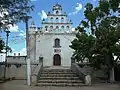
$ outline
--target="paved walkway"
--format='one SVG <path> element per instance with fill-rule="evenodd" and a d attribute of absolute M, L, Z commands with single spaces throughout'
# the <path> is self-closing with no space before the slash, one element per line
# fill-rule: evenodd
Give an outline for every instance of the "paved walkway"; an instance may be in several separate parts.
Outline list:
<path fill-rule="evenodd" d="M 86 86 L 80 87 L 46 87 L 32 86 L 28 86 L 26 85 L 26 81 L 22 80 L 13 80 L 15 81 L 11 81 L 4 83 L 0 84 L 0 90 L 120 90 L 120 83 L 119 85 L 117 84 L 102 84 L 91 86 L 84 87 Z"/>

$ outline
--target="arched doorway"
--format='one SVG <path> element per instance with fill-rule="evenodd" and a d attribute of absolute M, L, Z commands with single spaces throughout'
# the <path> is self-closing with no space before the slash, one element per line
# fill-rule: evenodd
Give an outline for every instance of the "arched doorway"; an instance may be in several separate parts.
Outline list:
<path fill-rule="evenodd" d="M 62 65 L 61 64 L 61 56 L 59 54 L 55 54 L 53 58 L 53 65 L 58 66 Z"/>

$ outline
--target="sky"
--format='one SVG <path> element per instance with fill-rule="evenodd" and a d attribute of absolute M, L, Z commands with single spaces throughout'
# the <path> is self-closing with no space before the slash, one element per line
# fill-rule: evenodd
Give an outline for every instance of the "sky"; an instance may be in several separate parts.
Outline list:
<path fill-rule="evenodd" d="M 50 10 L 52 13 L 52 6 L 56 4 L 58 2 L 61 6 L 62 4 L 63 12 L 67 12 L 68 16 L 68 19 L 71 19 L 73 23 L 73 28 L 76 28 L 80 23 L 80 21 L 84 19 L 84 10 L 85 10 L 84 6 L 88 3 L 90 2 L 91 3 L 95 6 L 99 5 L 98 4 L 98 0 L 31 0 L 30 5 L 34 5 L 35 7 L 34 11 L 30 13 L 30 16 L 32 16 L 32 18 L 29 22 L 29 26 L 30 24 L 30 22 L 34 20 L 35 21 L 35 25 L 38 27 L 42 27 L 41 22 L 41 21 L 43 18 L 47 19 L 47 14 Z M 9 44 L 8 44 L 12 49 L 13 53 L 9 53 L 9 55 L 13 55 L 14 53 L 18 54 L 19 52 L 22 56 L 25 55 L 26 55 L 26 49 L 25 34 L 26 36 L 25 31 L 25 24 L 23 23 L 19 23 L 17 24 L 13 26 L 12 25 L 10 29 L 9 29 L 11 32 L 9 36 Z M 2 36 L 3 40 L 6 41 L 6 35 L 3 31 L 1 34 L 0 32 L 0 36 Z"/>

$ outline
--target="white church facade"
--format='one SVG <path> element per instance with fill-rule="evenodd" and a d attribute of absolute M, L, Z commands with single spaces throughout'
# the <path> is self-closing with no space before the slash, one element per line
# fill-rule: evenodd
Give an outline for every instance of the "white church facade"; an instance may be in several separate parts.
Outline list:
<path fill-rule="evenodd" d="M 71 66 L 71 57 L 73 53 L 73 50 L 68 46 L 71 45 L 71 41 L 75 38 L 75 33 L 76 32 L 72 31 L 72 21 L 70 20 L 68 20 L 66 12 L 63 13 L 62 8 L 62 6 L 57 3 L 57 4 L 54 5 L 52 9 L 52 13 L 50 12 L 49 11 L 47 15 L 48 19 L 49 20 L 44 20 L 43 18 L 42 24 L 42 28 L 36 27 L 34 22 L 32 22 L 30 28 L 29 27 L 30 43 L 30 56 L 31 62 L 39 62 L 41 56 L 42 58 L 43 56 L 43 66 Z"/>

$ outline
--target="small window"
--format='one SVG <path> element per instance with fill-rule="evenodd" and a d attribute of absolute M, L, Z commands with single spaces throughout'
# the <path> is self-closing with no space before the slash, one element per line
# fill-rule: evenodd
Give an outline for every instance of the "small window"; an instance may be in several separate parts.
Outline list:
<path fill-rule="evenodd" d="M 48 31 L 48 26 L 45 26 L 46 31 Z"/>
<path fill-rule="evenodd" d="M 59 22 L 58 16 L 56 19 L 56 22 Z"/>
<path fill-rule="evenodd" d="M 48 28 L 48 26 L 45 26 L 45 28 Z"/>
<path fill-rule="evenodd" d="M 59 14 L 59 11 L 56 11 L 56 14 Z"/>
<path fill-rule="evenodd" d="M 62 16 L 61 21 L 62 22 L 64 22 L 64 18 Z"/>
<path fill-rule="evenodd" d="M 50 26 L 50 29 L 53 29 L 53 26 Z"/>
<path fill-rule="evenodd" d="M 54 44 L 55 47 L 60 47 L 60 39 L 56 38 L 54 42 L 55 46 Z"/>
<path fill-rule="evenodd" d="M 61 26 L 61 29 L 64 29 L 64 26 Z"/>
<path fill-rule="evenodd" d="M 53 22 L 53 17 L 50 18 L 51 22 Z"/>
<path fill-rule="evenodd" d="M 56 26 L 56 29 L 59 29 L 59 26 Z"/>
<path fill-rule="evenodd" d="M 67 26 L 67 29 L 69 29 L 69 26 Z"/>

